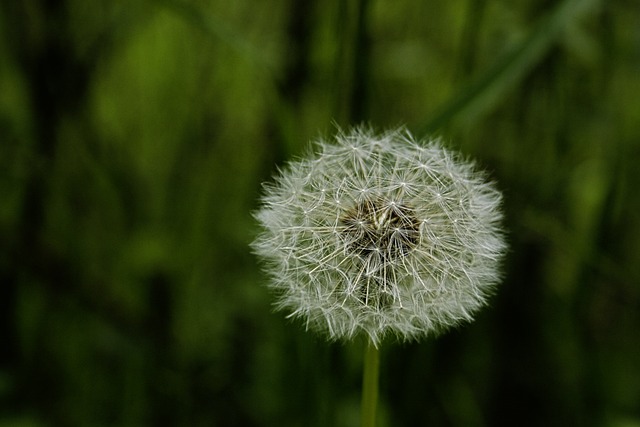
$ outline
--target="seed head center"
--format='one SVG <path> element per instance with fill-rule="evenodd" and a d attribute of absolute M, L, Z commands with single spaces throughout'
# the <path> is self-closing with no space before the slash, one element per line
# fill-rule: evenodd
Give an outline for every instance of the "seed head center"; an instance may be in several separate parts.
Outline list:
<path fill-rule="evenodd" d="M 351 250 L 360 257 L 367 259 L 374 257 L 385 265 L 391 263 L 408 254 L 417 245 L 419 232 L 419 222 L 416 218 L 414 211 L 410 206 L 401 203 L 389 201 L 379 198 L 374 199 L 365 199 L 357 204 L 345 213 L 340 222 L 344 225 L 343 235 Z"/>

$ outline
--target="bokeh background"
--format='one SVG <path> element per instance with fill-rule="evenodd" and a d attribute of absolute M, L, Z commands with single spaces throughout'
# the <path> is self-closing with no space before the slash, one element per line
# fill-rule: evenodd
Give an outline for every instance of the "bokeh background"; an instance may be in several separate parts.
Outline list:
<path fill-rule="evenodd" d="M 263 1 L 181 0 L 7 0 L 0 3 L 0 426 L 352 426 L 358 424 L 363 342 L 327 343 L 272 310 L 272 298 L 248 246 L 258 230 L 252 217 L 263 183 L 287 160 L 304 153 L 310 140 L 333 135 L 337 128 L 366 122 L 379 129 L 404 125 L 418 136 L 440 135 L 448 146 L 476 159 L 503 190 L 510 251 L 504 262 L 505 282 L 476 321 L 438 338 L 416 343 L 387 342 L 382 351 L 380 426 L 640 426 L 640 118 L 640 2 L 632 0 L 394 0 Z"/>

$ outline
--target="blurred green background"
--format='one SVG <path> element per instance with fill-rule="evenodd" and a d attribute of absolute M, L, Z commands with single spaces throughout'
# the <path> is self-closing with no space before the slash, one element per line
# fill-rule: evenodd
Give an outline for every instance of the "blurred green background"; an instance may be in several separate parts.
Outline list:
<path fill-rule="evenodd" d="M 388 342 L 382 353 L 380 426 L 640 426 L 640 174 L 636 170 L 640 155 L 640 2 L 633 0 L 458 0 L 438 1 L 308 0 L 233 1 L 209 0 L 7 0 L 0 6 L 0 426 L 352 426 L 358 423 L 363 343 L 327 343 L 272 310 L 272 298 L 248 246 L 258 230 L 252 216 L 262 186 L 286 160 L 305 152 L 309 140 L 333 134 L 337 127 L 367 122 L 379 129 L 404 125 L 418 136 L 442 135 L 449 146 L 477 159 L 503 189 L 510 251 L 505 260 L 505 282 L 476 321 L 441 337 L 417 343 Z"/>

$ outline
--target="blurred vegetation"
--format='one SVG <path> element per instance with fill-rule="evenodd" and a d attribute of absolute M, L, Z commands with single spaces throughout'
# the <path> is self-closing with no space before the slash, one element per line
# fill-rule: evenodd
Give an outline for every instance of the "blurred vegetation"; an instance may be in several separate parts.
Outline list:
<path fill-rule="evenodd" d="M 272 312 L 271 299 L 248 245 L 257 231 L 252 215 L 262 185 L 285 160 L 304 152 L 310 139 L 333 134 L 335 127 L 366 122 L 380 129 L 403 124 L 420 136 L 436 134 L 486 167 L 503 189 L 511 249 L 505 263 L 505 283 L 477 321 L 432 341 L 388 344 L 382 354 L 380 426 L 640 426 L 640 172 L 640 2 L 633 0 L 294 1 L 112 0 L 7 0 L 0 7 L 0 426 L 343 426 L 358 425 L 362 343 L 327 343 Z"/>

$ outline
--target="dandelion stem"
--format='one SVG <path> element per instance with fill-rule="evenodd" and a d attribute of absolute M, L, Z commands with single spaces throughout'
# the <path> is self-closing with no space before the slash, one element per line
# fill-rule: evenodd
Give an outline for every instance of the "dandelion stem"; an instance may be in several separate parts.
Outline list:
<path fill-rule="evenodd" d="M 365 351 L 364 359 L 361 416 L 361 427 L 375 427 L 375 421 L 378 393 L 379 359 L 379 351 L 375 345 L 368 338 Z"/>

